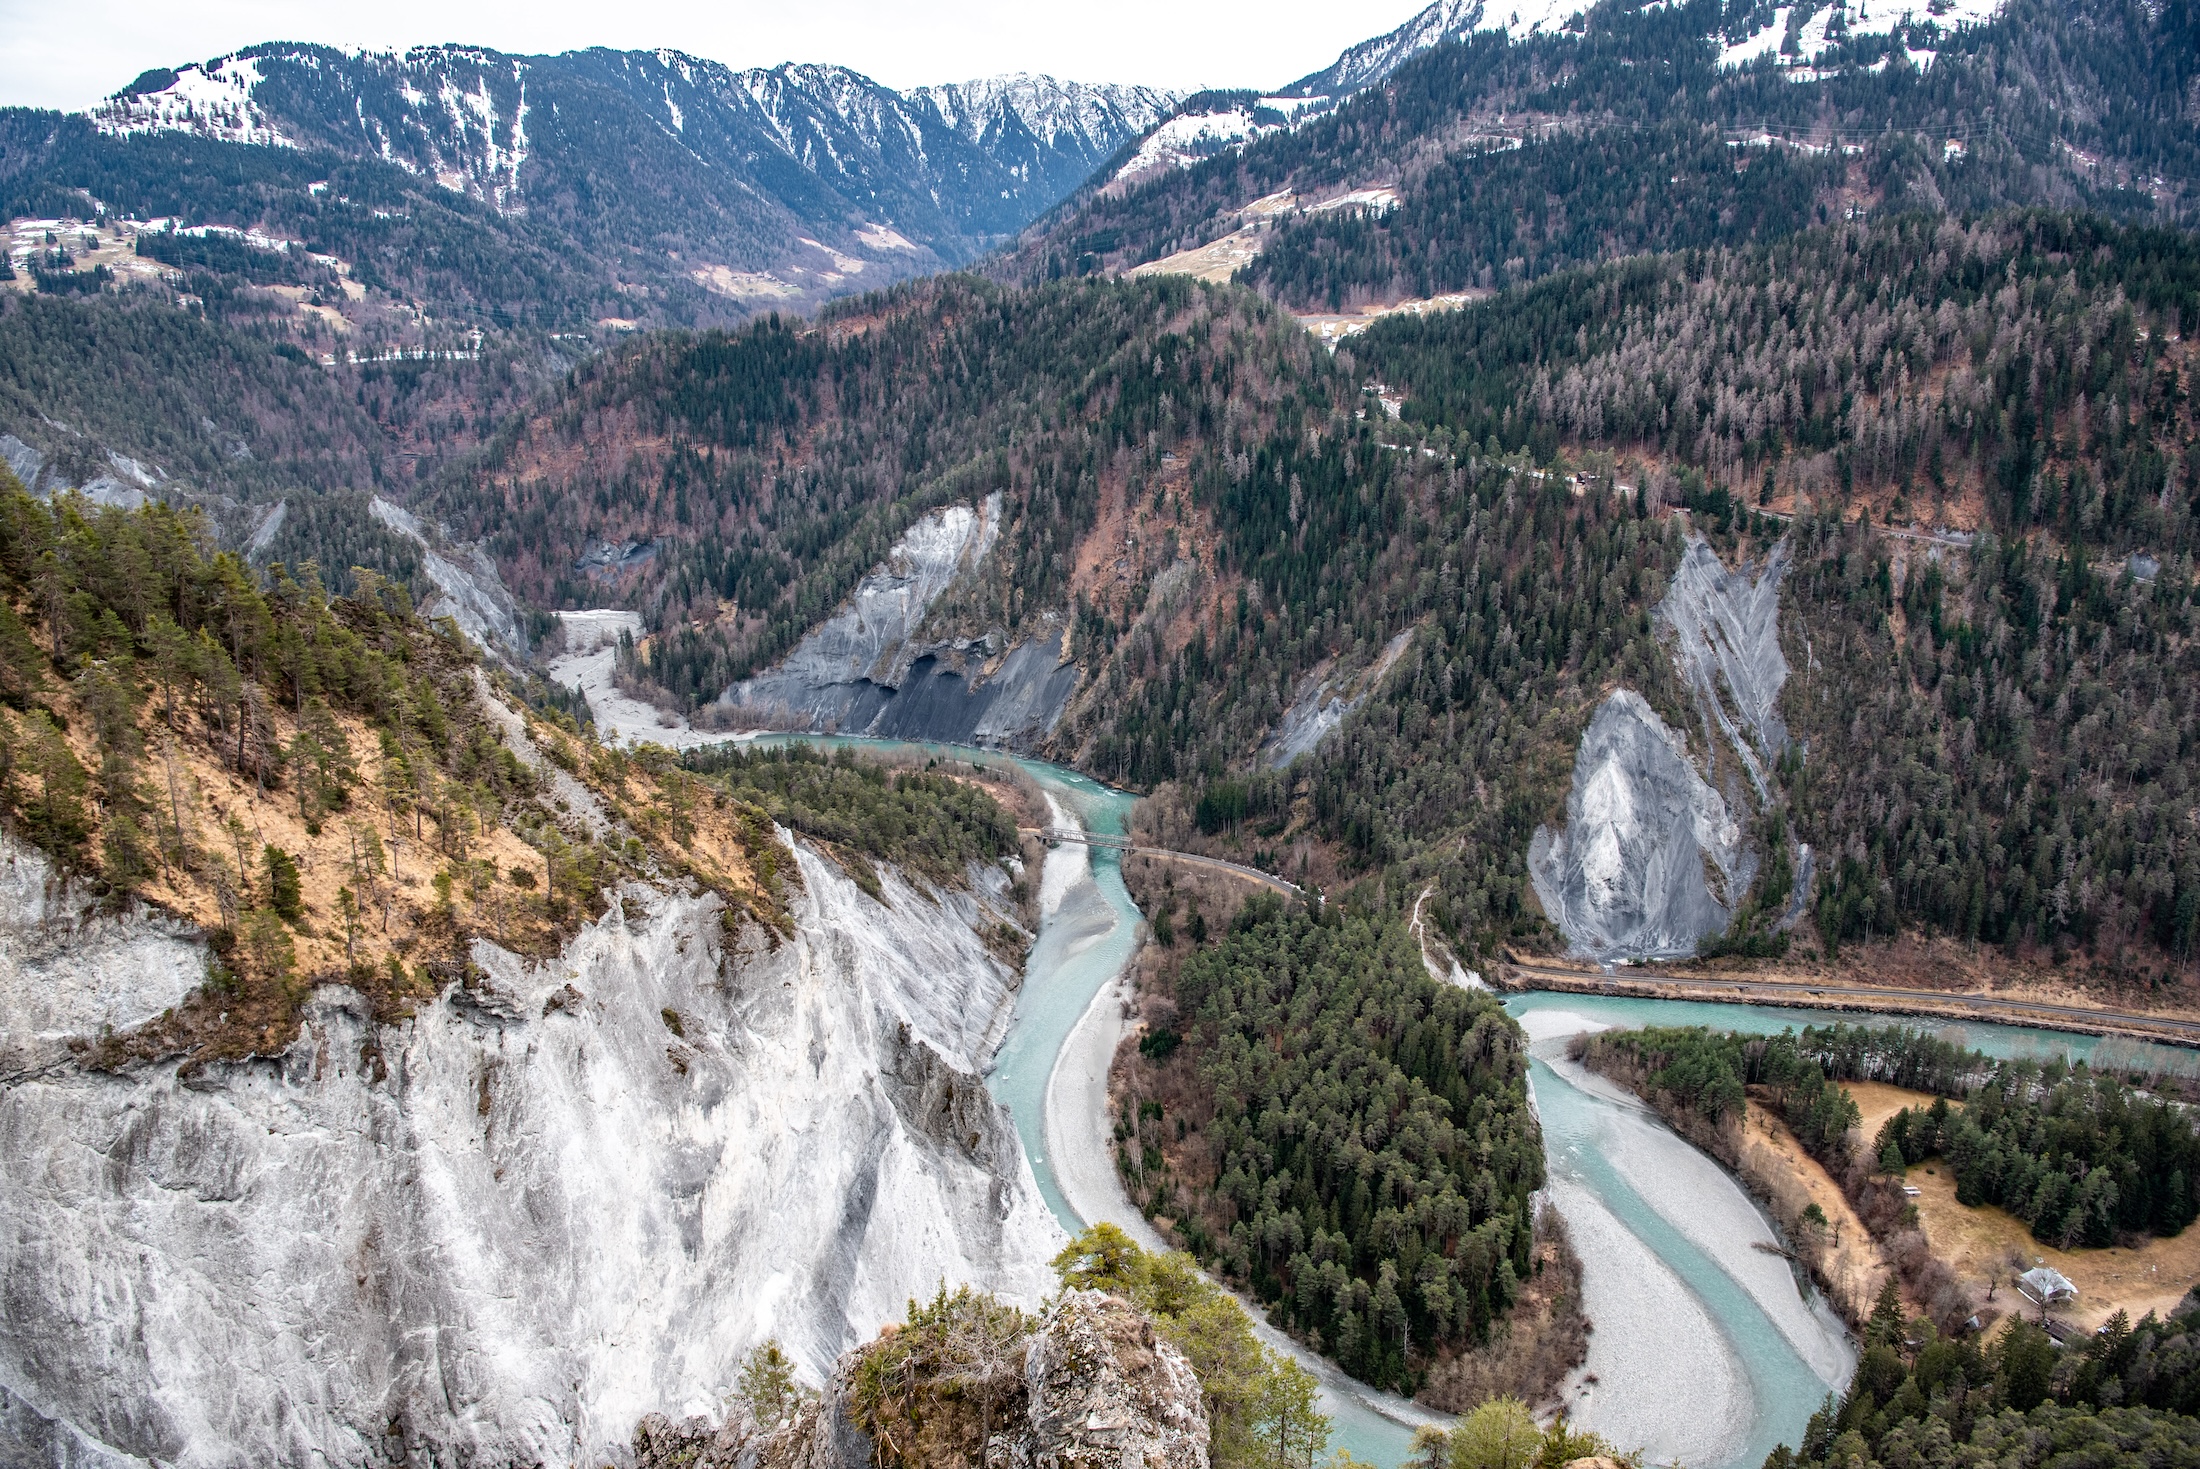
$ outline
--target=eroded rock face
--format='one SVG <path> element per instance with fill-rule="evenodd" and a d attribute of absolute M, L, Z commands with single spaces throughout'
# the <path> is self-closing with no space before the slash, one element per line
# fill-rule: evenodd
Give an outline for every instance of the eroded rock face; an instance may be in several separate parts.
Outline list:
<path fill-rule="evenodd" d="M 1281 769 L 1313 750 L 1368 698 L 1411 644 L 1412 628 L 1393 636 L 1369 666 L 1346 674 L 1332 670 L 1306 680 L 1293 704 L 1286 710 L 1261 748 L 1260 759 L 1271 768 Z"/>
<path fill-rule="evenodd" d="M 274 1062 L 98 1075 L 66 1062 L 0 1078 L 0 1464 L 592 1463 L 620 1458 L 641 1415 L 715 1408 L 748 1349 L 775 1335 L 814 1376 L 945 1278 L 1036 1306 L 1061 1237 L 1037 1196 L 1008 1118 L 985 1093 L 979 1073 L 1006 1023 L 1016 980 L 973 932 L 1001 915 L 969 894 L 921 895 L 889 875 L 883 905 L 866 897 L 832 864 L 801 848 L 794 938 L 728 937 L 717 900 L 635 886 L 555 960 L 536 966 L 485 945 L 474 954 L 487 979 L 381 1027 L 348 989 L 318 990 L 297 1041 Z M 77 939 L 114 958 L 100 981 L 132 992 L 113 1001 L 69 978 L 68 960 L 10 936 L 0 970 L 0 1044 L 17 1049 L 51 1032 L 170 1003 L 178 974 L 199 972 L 194 941 L 141 926 Z M 87 1000 L 37 1007 L 40 976 Z"/>
<path fill-rule="evenodd" d="M 1761 800 L 1767 793 L 1763 767 L 1785 751 L 1789 735 L 1777 711 L 1778 698 L 1789 672 L 1779 641 L 1779 585 L 1790 565 L 1787 541 L 1777 543 L 1762 562 L 1729 571 L 1702 536 L 1692 538 L 1658 614 L 1676 632 L 1676 662 L 1698 698 L 1748 770 Z"/>
<path fill-rule="evenodd" d="M 917 637 L 932 606 L 960 574 L 984 560 L 996 542 L 1003 500 L 997 492 L 981 504 L 936 510 L 911 527 L 836 613 L 809 633 L 779 665 L 728 689 L 723 702 L 745 722 L 777 727 L 926 740 L 1029 746 L 1051 732 L 1079 683 L 1078 670 L 1062 656 L 1060 638 L 1034 640 L 1004 649 L 992 640 L 930 644 Z"/>
<path fill-rule="evenodd" d="M 1692 536 L 1657 616 L 1674 633 L 1674 664 L 1692 691 L 1715 757 L 1705 766 L 1691 759 L 1686 744 L 1636 693 L 1620 689 L 1598 710 L 1578 751 L 1565 829 L 1538 830 L 1530 849 L 1530 877 L 1548 918 L 1566 935 L 1574 954 L 1602 961 L 1690 955 L 1705 938 L 1723 932 L 1761 864 L 1741 834 L 1752 789 L 1760 806 L 1770 798 L 1765 769 L 1788 749 L 1789 736 L 1776 706 L 1789 671 L 1779 639 L 1779 586 L 1790 564 L 1787 542 L 1777 543 L 1761 562 L 1729 571 L 1703 537 Z M 1794 854 L 1797 904 L 1783 923 L 1797 921 L 1812 869 L 1810 849 L 1801 845 Z M 1748 788 L 1732 768 L 1718 775 L 1718 750 L 1730 751 L 1748 777 Z M 1726 794 L 1704 779 L 1709 768 Z"/>
<path fill-rule="evenodd" d="M 976 1454 L 988 1469 L 1205 1469 L 1209 1462 L 1209 1428 L 1197 1379 L 1184 1356 L 1158 1336 L 1149 1320 L 1124 1301 L 1096 1292 L 1064 1291 L 1023 1343 L 1022 1395 L 997 1401 L 997 1426 Z M 699 1417 L 677 1424 L 661 1414 L 646 1416 L 635 1429 L 635 1469 L 874 1469 L 875 1442 L 856 1425 L 855 1383 L 866 1355 L 882 1348 L 875 1342 L 841 1358 L 820 1401 L 768 1432 L 738 1413 L 720 1426 Z M 920 1440 L 886 1459 L 912 1469 L 969 1462 L 958 1448 Z M 916 1383 L 919 1393 L 938 1384 Z"/>
<path fill-rule="evenodd" d="M 206 979 L 207 950 L 189 926 L 132 903 L 120 914 L 100 914 L 89 895 L 61 884 L 44 854 L 0 836 L 0 1085 L 42 1067 L 67 1063 L 70 1042 L 142 1025 L 189 997 Z"/>
<path fill-rule="evenodd" d="M 1682 741 L 1637 693 L 1620 689 L 1599 708 L 1578 750 L 1564 830 L 1539 829 L 1530 846 L 1531 880 L 1548 917 L 1568 937 L 1576 954 L 1600 960 L 1692 954 L 1703 937 L 1724 930 L 1732 905 L 1756 874 L 1756 859 L 1743 848 L 1742 832 L 1721 797 L 1690 764 Z M 1716 876 L 1717 888 L 1707 878 L 1707 865 Z"/>

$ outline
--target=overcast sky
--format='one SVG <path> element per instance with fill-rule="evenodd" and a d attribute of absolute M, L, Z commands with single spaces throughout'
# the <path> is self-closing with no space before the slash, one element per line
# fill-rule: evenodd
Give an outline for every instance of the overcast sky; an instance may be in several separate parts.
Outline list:
<path fill-rule="evenodd" d="M 624 49 L 671 47 L 738 66 L 810 61 L 843 63 L 897 88 L 1024 69 L 1079 80 L 1137 82 L 1178 87 L 1279 85 L 1326 65 L 1345 46 L 1392 28 L 1427 4 L 1423 0 L 1078 0 L 714 0 L 666 0 L 645 4 L 576 0 L 364 0 L 311 4 L 268 0 L 0 0 L 0 105 L 81 108 L 114 91 L 148 68 L 204 60 L 261 40 L 293 40 L 389 47 L 454 41 L 534 54 L 601 44 Z"/>

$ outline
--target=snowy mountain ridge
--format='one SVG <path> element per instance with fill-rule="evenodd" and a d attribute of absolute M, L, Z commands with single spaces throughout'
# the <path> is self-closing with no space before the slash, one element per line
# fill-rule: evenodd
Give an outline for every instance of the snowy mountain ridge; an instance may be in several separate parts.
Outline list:
<path fill-rule="evenodd" d="M 1564 28 L 1566 23 L 1587 8 L 1580 0 L 1435 0 L 1428 7 L 1392 31 L 1346 49 L 1330 66 L 1283 89 L 1287 95 L 1341 97 L 1382 81 L 1413 57 L 1444 42 L 1482 30 L 1503 30 L 1515 39 Z"/>
<path fill-rule="evenodd" d="M 1010 183 L 1067 189 L 1116 149 L 1167 115 L 1179 95 L 1161 88 L 1078 83 L 1024 73 L 898 92 L 844 66 L 793 63 L 741 70 L 669 49 L 631 52 L 596 49 L 544 57 L 513 56 L 470 46 L 425 46 L 399 53 L 270 42 L 190 66 L 150 72 L 89 112 L 95 128 L 113 138 L 172 132 L 255 146 L 317 148 L 380 159 L 512 213 L 520 213 L 551 162 L 529 129 L 546 107 L 561 117 L 574 105 L 640 115 L 708 167 L 746 174 L 786 167 L 872 195 L 909 187 L 937 193 L 964 179 L 981 188 L 998 172 Z"/>
<path fill-rule="evenodd" d="M 1354 93 L 1380 83 L 1414 57 L 1438 45 L 1480 30 L 1501 30 L 1516 39 L 1567 28 L 1587 7 L 1579 0 L 1438 0 L 1394 30 L 1348 48 L 1329 66 L 1254 102 L 1177 114 L 1147 135 L 1138 152 L 1115 173 L 1112 183 L 1128 184 L 1172 168 L 1189 168 L 1201 160 L 1322 115 Z"/>
<path fill-rule="evenodd" d="M 1127 127 L 1132 134 L 1151 126 L 1171 110 L 1182 94 L 1163 88 L 1064 81 L 1048 75 L 1021 72 L 914 89 L 906 96 L 929 103 L 944 123 L 975 143 L 1013 119 L 1048 147 L 1058 147 L 1066 138 L 1088 148 L 1112 137 L 1118 147 Z"/>

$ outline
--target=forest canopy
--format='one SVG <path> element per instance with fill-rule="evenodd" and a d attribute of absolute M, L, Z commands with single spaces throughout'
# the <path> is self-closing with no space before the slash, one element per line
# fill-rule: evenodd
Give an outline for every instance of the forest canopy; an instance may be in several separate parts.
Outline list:
<path fill-rule="evenodd" d="M 1190 1202 L 1206 1226 L 1193 1234 L 1195 1249 L 1273 1304 L 1282 1318 L 1363 1381 L 1411 1392 L 1438 1345 L 1479 1342 L 1514 1299 L 1531 1257 L 1530 1197 L 1545 1179 L 1540 1134 L 1526 1102 L 1524 1040 L 1493 998 L 1433 983 L 1402 924 L 1355 913 L 1325 917 L 1256 897 L 1241 909 L 1226 935 L 1185 960 L 1175 984 L 1196 1066 L 1215 1103 L 1207 1140 L 1214 1181 Z"/>

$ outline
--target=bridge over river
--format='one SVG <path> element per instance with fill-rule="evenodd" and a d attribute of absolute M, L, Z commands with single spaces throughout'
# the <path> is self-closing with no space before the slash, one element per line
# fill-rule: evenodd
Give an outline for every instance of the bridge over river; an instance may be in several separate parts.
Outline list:
<path fill-rule="evenodd" d="M 1281 877 L 1254 867 L 1211 857 L 1136 843 L 1129 836 L 1086 831 L 1081 829 L 1049 826 L 1036 828 L 1018 828 L 1021 833 L 1038 837 L 1053 847 L 1068 843 L 1125 854 L 1135 854 L 1224 872 L 1261 885 L 1286 896 L 1304 898 L 1309 896 L 1301 887 Z"/>

